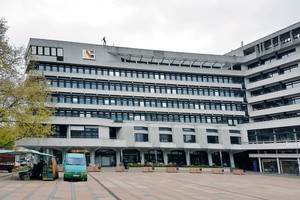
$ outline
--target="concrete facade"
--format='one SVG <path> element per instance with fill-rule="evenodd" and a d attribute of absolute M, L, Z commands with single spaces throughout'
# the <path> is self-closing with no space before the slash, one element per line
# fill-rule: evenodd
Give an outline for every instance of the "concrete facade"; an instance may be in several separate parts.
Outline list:
<path fill-rule="evenodd" d="M 57 112 L 53 124 L 58 125 L 58 133 L 55 137 L 47 139 L 30 139 L 18 141 L 18 146 L 44 151 L 48 149 L 63 156 L 67 151 L 86 150 L 90 153 L 90 164 L 119 165 L 124 162 L 145 163 L 171 163 L 193 165 L 197 164 L 222 165 L 234 167 L 238 159 L 235 155 L 247 151 L 254 170 L 267 171 L 274 167 L 273 158 L 277 166 L 274 172 L 286 172 L 287 166 L 298 168 L 300 140 L 299 104 L 300 72 L 299 68 L 300 54 L 300 22 L 223 55 L 214 55 L 176 52 L 149 50 L 39 39 L 30 39 L 28 49 L 33 55 L 31 59 L 37 61 L 37 68 L 49 81 L 53 86 L 53 100 L 57 105 Z"/>

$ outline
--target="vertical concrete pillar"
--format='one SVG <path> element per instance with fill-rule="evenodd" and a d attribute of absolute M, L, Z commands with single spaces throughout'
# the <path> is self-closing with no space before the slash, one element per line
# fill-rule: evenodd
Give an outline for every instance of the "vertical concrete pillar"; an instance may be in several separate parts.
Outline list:
<path fill-rule="evenodd" d="M 168 157 L 167 153 L 169 153 L 167 151 L 163 151 L 164 163 L 166 166 L 168 163 Z"/>
<path fill-rule="evenodd" d="M 233 168 L 235 167 L 235 163 L 234 159 L 233 152 L 229 152 L 230 162 L 230 167 Z"/>
<path fill-rule="evenodd" d="M 259 164 L 258 162 L 259 166 L 259 171 L 262 172 L 262 165 L 261 158 L 258 158 Z"/>
<path fill-rule="evenodd" d="M 185 151 L 186 159 L 186 165 L 189 165 L 187 166 L 191 165 L 190 158 L 190 151 L 188 150 Z"/>
<path fill-rule="evenodd" d="M 90 150 L 90 164 L 93 165 L 95 164 L 95 150 Z"/>
<path fill-rule="evenodd" d="M 63 149 L 62 152 L 62 162 L 65 162 L 67 152 L 66 149 Z"/>
<path fill-rule="evenodd" d="M 300 158 L 297 158 L 298 164 L 298 175 L 300 172 Z"/>
<path fill-rule="evenodd" d="M 98 138 L 102 138 L 100 136 L 100 129 L 101 129 L 99 125 L 98 128 Z"/>
<path fill-rule="evenodd" d="M 273 52 L 274 50 L 274 43 L 272 38 L 271 40 L 271 46 Z"/>
<path fill-rule="evenodd" d="M 264 51 L 265 53 L 265 43 L 263 43 L 265 42 L 261 43 L 263 53 Z"/>
<path fill-rule="evenodd" d="M 141 164 L 144 165 L 145 163 L 145 159 L 144 152 L 142 151 L 140 151 L 141 160 Z"/>
<path fill-rule="evenodd" d="M 209 166 L 212 166 L 213 164 L 212 158 L 212 154 L 209 150 L 207 153 L 208 157 L 208 162 Z"/>
<path fill-rule="evenodd" d="M 120 166 L 120 162 L 121 158 L 120 154 L 120 150 L 115 150 L 116 154 L 116 166 Z"/>
<path fill-rule="evenodd" d="M 280 49 L 281 47 L 281 43 L 280 36 L 278 36 L 278 45 Z"/>
<path fill-rule="evenodd" d="M 67 138 L 71 138 L 71 125 L 68 125 L 67 128 Z"/>
<path fill-rule="evenodd" d="M 292 43 L 294 43 L 294 39 L 292 31 L 290 31 L 290 38 Z"/>
<path fill-rule="evenodd" d="M 255 47 L 255 52 L 258 57 L 259 54 L 259 49 L 257 45 Z"/>
<path fill-rule="evenodd" d="M 261 56 L 263 52 L 262 46 L 262 43 L 260 43 L 259 45 L 259 49 Z"/>
<path fill-rule="evenodd" d="M 157 151 L 156 149 L 155 152 L 155 164 L 158 164 Z"/>
<path fill-rule="evenodd" d="M 278 170 L 278 174 L 281 174 L 280 161 L 278 157 L 277 160 L 277 164 Z"/>

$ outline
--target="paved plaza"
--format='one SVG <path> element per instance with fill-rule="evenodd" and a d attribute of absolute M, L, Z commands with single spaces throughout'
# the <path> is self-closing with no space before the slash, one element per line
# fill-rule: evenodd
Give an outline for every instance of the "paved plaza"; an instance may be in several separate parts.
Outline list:
<path fill-rule="evenodd" d="M 142 173 L 136 169 L 128 172 L 114 172 L 113 170 L 101 172 L 97 172 L 89 173 L 87 182 L 79 181 L 63 182 L 63 173 L 60 173 L 60 179 L 53 181 L 47 181 L 33 180 L 27 181 L 19 180 L 17 175 L 5 173 L 0 173 L 0 200 L 5 199 L 9 200 L 28 199 L 32 200 L 51 199 L 73 199 L 82 199 L 86 200 L 91 199 L 120 199 L 124 200 L 137 199 L 152 199 L 171 200 L 180 199 L 184 200 L 195 199 L 201 199 L 232 200 L 236 199 L 240 200 L 261 199 L 281 199 L 279 200 L 287 199 L 291 200 L 300 198 L 300 177 L 288 175 L 273 175 L 253 173 L 246 173 L 246 175 L 234 175 L 228 172 L 224 174 L 213 174 L 206 172 L 199 174 L 191 174 L 186 172 L 174 173 L 166 173 L 162 171 L 151 173 Z"/>

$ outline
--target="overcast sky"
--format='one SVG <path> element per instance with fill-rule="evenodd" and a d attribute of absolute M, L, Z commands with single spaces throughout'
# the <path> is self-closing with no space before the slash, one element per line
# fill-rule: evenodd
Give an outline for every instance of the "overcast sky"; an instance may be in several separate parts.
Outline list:
<path fill-rule="evenodd" d="M 288 26 L 300 21 L 300 0 L 295 0 L 0 0 L 0 17 L 5 17 L 10 27 L 8 34 L 11 44 L 27 46 L 29 38 L 40 38 L 78 42 L 102 44 L 101 40 L 104 35 L 108 45 L 139 48 L 186 52 L 220 54 L 226 53 L 233 49 L 240 47 L 242 41 L 246 44 Z"/>

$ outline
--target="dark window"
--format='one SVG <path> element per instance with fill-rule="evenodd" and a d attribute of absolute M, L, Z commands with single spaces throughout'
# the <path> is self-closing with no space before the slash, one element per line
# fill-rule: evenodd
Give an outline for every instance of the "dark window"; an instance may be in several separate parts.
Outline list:
<path fill-rule="evenodd" d="M 193 128 L 182 128 L 183 132 L 195 132 L 195 129 Z"/>
<path fill-rule="evenodd" d="M 218 136 L 207 136 L 207 142 L 209 143 L 218 144 L 219 143 Z"/>
<path fill-rule="evenodd" d="M 185 143 L 196 143 L 195 135 L 185 135 L 183 136 L 184 142 Z"/>
<path fill-rule="evenodd" d="M 241 137 L 230 137 L 231 143 L 232 144 L 241 144 Z"/>
<path fill-rule="evenodd" d="M 170 134 L 161 134 L 159 135 L 160 141 L 161 142 L 172 142 L 172 135 Z"/>
<path fill-rule="evenodd" d="M 206 132 L 213 133 L 218 133 L 218 130 L 216 129 L 206 129 Z"/>
<path fill-rule="evenodd" d="M 229 133 L 236 133 L 240 134 L 240 130 L 229 130 Z"/>
<path fill-rule="evenodd" d="M 148 131 L 148 127 L 136 126 L 134 126 L 134 130 L 143 130 Z"/>
<path fill-rule="evenodd" d="M 110 139 L 117 139 L 117 128 L 113 127 L 110 127 L 109 130 L 109 135 Z"/>
<path fill-rule="evenodd" d="M 67 126 L 65 125 L 56 125 L 55 127 L 56 131 L 57 132 L 53 135 L 49 137 L 62 138 L 66 138 L 67 136 Z"/>
<path fill-rule="evenodd" d="M 148 142 L 148 134 L 136 133 L 135 134 L 135 141 L 138 142 Z"/>
<path fill-rule="evenodd" d="M 159 127 L 159 131 L 172 131 L 172 128 L 164 127 Z"/>
<path fill-rule="evenodd" d="M 98 138 L 98 127 L 90 126 L 71 126 L 71 138 Z"/>

